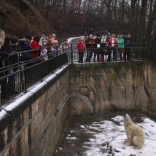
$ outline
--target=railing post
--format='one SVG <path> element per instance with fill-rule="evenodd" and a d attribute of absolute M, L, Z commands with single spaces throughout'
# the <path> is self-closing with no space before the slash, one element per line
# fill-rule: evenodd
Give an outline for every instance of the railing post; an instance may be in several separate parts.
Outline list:
<path fill-rule="evenodd" d="M 71 43 L 71 64 L 73 64 L 73 47 Z"/>
<path fill-rule="evenodd" d="M 129 61 L 133 61 L 135 53 L 134 55 L 133 50 L 133 48 L 131 46 L 130 51 L 130 58 L 131 60 Z"/>

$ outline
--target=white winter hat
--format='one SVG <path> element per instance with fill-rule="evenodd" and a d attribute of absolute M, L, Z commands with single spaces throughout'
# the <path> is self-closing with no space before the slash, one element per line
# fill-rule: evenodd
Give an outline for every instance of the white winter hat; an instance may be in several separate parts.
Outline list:
<path fill-rule="evenodd" d="M 84 37 L 82 36 L 81 35 L 80 40 L 84 40 Z"/>

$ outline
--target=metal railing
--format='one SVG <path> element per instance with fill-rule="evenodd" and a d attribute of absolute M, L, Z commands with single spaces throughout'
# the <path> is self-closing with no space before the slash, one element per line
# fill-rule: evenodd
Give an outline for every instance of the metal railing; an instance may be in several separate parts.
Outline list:
<path fill-rule="evenodd" d="M 95 48 L 86 48 L 84 54 L 83 58 L 83 62 L 85 63 L 88 56 L 88 51 L 92 50 L 91 51 L 91 61 L 89 62 L 106 62 L 108 59 L 108 55 L 111 55 L 111 61 L 115 61 L 113 59 L 113 50 L 107 46 L 107 43 L 102 43 L 100 47 L 98 49 L 96 46 L 98 45 L 96 44 L 92 44 Z M 128 48 L 130 53 L 129 55 L 130 55 L 129 61 L 145 60 L 149 60 L 151 53 L 152 52 L 150 46 L 146 44 L 134 43 L 130 45 L 132 46 Z M 78 50 L 75 48 L 76 49 L 72 49 L 72 56 L 73 62 L 79 62 L 79 57 Z M 120 61 L 119 50 L 116 46 L 117 60 L 118 61 Z M 103 61 L 98 61 L 97 58 L 97 53 L 101 58 L 101 56 L 103 57 Z M 122 56 L 123 55 L 125 54 L 127 58 L 127 55 L 125 51 L 127 47 L 124 47 Z M 76 46 L 74 44 L 73 47 L 75 47 Z M 85 44 L 88 45 L 90 44 Z M 123 60 L 124 62 L 124 59 Z"/>
<path fill-rule="evenodd" d="M 42 82 L 44 78 L 50 74 L 54 73 L 57 69 L 62 67 L 63 65 L 68 64 L 68 53 L 63 51 L 63 52 L 58 54 L 55 56 L 53 56 L 53 51 L 48 53 L 48 59 L 47 61 L 43 61 L 41 57 L 37 57 L 37 58 L 24 61 L 21 61 L 21 56 L 23 52 L 18 52 L 10 55 L 10 57 L 15 55 L 18 56 L 18 62 L 14 64 L 6 66 L 0 68 L 0 106 L 4 105 L 6 102 L 10 100 L 15 96 L 20 93 L 26 93 L 28 88 L 37 83 L 38 82 Z M 30 51 L 35 51 L 34 49 Z"/>

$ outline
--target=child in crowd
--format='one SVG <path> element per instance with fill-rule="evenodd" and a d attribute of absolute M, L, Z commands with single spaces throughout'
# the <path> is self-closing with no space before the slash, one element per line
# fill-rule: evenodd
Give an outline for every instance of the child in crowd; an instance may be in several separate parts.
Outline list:
<path fill-rule="evenodd" d="M 41 51 L 43 49 L 47 49 L 48 45 L 47 47 L 47 40 L 42 40 Z"/>
<path fill-rule="evenodd" d="M 42 49 L 40 55 L 43 61 L 47 61 L 48 60 L 47 49 Z"/>

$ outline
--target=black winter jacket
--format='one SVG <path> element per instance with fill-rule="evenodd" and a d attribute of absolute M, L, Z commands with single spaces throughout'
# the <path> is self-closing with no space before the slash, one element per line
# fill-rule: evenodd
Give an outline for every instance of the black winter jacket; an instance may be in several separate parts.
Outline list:
<path fill-rule="evenodd" d="M 28 42 L 24 40 L 20 40 L 20 44 L 22 47 L 22 51 L 32 50 L 33 49 Z M 22 55 L 22 60 L 27 60 L 32 59 L 32 51 L 30 52 L 23 52 Z"/>

